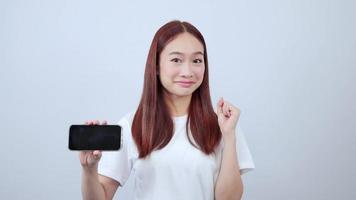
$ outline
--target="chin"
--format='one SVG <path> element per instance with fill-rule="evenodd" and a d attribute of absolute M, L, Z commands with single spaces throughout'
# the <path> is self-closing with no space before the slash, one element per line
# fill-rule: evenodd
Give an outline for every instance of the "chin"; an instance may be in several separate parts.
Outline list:
<path fill-rule="evenodd" d="M 193 94 L 194 90 L 191 90 L 187 91 L 176 91 L 172 94 L 176 94 L 174 95 L 182 97 L 185 96 L 189 96 Z"/>
<path fill-rule="evenodd" d="M 192 95 L 193 93 L 197 88 L 193 87 L 189 88 L 173 87 L 175 88 L 171 88 L 170 90 L 166 90 L 166 92 L 167 92 L 171 95 L 173 95 L 179 97 L 183 97 Z"/>

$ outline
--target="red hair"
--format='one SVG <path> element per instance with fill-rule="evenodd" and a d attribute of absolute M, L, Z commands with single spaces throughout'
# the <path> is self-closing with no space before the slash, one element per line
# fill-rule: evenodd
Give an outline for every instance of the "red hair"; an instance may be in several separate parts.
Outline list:
<path fill-rule="evenodd" d="M 204 48 L 204 56 L 205 70 L 203 80 L 200 86 L 193 92 L 189 108 L 186 126 L 189 142 L 194 146 L 206 154 L 210 154 L 214 152 L 215 148 L 219 143 L 221 139 L 221 132 L 218 124 L 217 117 L 212 106 L 209 88 L 208 71 L 208 61 L 205 41 L 201 33 L 194 26 L 187 22 L 171 21 L 161 27 L 156 33 L 151 44 L 147 59 L 144 77 L 144 84 L 143 91 L 139 105 L 134 117 L 132 125 L 132 135 L 137 147 L 139 154 L 139 158 L 144 158 L 154 150 L 161 149 L 167 145 L 173 136 L 174 125 L 169 108 L 163 97 L 163 87 L 157 74 L 159 70 L 159 63 L 160 55 L 164 47 L 179 34 L 186 32 L 190 33 L 200 41 Z M 189 126 L 192 134 L 189 137 Z M 190 139 L 192 135 L 194 142 Z"/>

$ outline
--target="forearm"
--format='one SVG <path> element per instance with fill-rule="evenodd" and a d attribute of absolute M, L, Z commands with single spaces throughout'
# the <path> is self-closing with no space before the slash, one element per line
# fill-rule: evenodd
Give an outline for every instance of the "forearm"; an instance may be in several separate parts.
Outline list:
<path fill-rule="evenodd" d="M 216 200 L 240 200 L 242 196 L 243 192 L 243 185 L 241 177 L 240 172 L 239 164 L 237 159 L 236 142 L 235 134 L 230 134 L 229 138 L 225 138 L 224 143 L 224 148 L 222 156 L 222 161 L 220 170 L 219 174 L 215 188 L 215 196 Z"/>
<path fill-rule="evenodd" d="M 91 170 L 83 169 L 82 172 L 82 192 L 83 200 L 105 200 L 105 192 L 103 186 L 100 184 L 98 176 L 97 170 Z"/>

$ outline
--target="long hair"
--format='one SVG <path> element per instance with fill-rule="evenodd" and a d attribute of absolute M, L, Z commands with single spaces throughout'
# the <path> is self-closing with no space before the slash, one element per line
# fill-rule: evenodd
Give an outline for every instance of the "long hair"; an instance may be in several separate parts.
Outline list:
<path fill-rule="evenodd" d="M 175 20 L 167 23 L 160 28 L 156 33 L 151 44 L 147 59 L 144 77 L 144 84 L 141 99 L 132 123 L 132 135 L 137 147 L 140 158 L 144 158 L 150 154 L 153 150 L 161 149 L 167 145 L 173 136 L 174 125 L 169 108 L 163 97 L 163 87 L 158 76 L 160 55 L 164 47 L 179 34 L 186 32 L 190 33 L 200 41 L 204 48 L 204 56 L 205 70 L 203 80 L 200 86 L 193 92 L 189 108 L 186 126 L 186 130 L 190 144 L 199 149 L 207 155 L 213 153 L 216 147 L 219 143 L 221 139 L 221 132 L 218 124 L 217 117 L 212 106 L 209 88 L 208 71 L 208 63 L 206 45 L 203 37 L 199 30 L 189 23 Z M 189 127 L 191 132 L 191 137 L 189 134 Z"/>

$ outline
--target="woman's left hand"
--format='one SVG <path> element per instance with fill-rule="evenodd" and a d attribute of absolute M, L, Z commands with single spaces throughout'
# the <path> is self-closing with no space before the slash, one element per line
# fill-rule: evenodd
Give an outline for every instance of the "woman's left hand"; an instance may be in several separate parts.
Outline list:
<path fill-rule="evenodd" d="M 240 110 L 236 107 L 234 106 L 230 103 L 226 101 L 222 98 L 221 97 L 217 105 L 217 112 L 219 126 L 221 131 L 224 138 L 227 136 L 235 135 L 235 132 L 236 126 L 238 122 L 240 114 Z"/>

